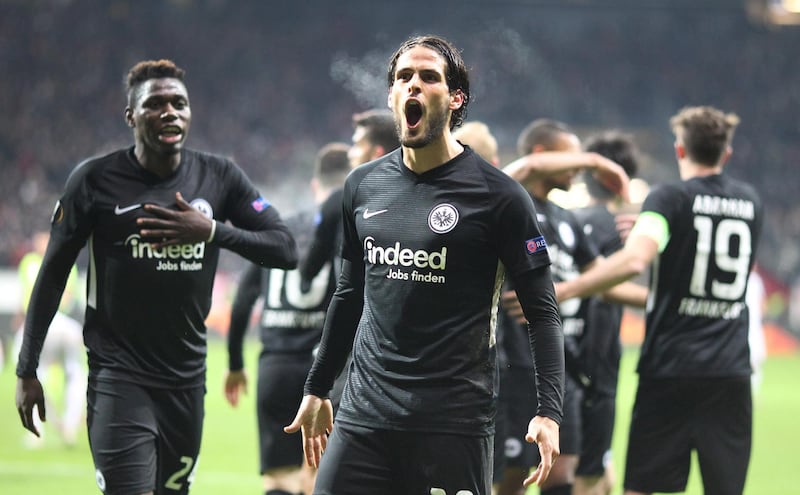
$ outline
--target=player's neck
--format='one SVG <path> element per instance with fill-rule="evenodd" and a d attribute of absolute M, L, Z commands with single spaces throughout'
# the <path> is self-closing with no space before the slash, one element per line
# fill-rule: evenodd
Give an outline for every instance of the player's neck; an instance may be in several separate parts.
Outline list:
<path fill-rule="evenodd" d="M 165 155 L 161 155 L 149 153 L 145 147 L 135 146 L 134 153 L 139 164 L 146 170 L 162 178 L 170 177 L 177 170 L 181 163 L 181 151 Z"/>
<path fill-rule="evenodd" d="M 451 135 L 449 129 L 439 137 L 435 139 L 425 146 L 418 148 L 402 147 L 402 151 L 403 161 L 406 167 L 417 174 L 421 174 L 433 169 L 446 163 L 454 158 L 464 150 L 463 146 Z"/>
<path fill-rule="evenodd" d="M 550 191 L 556 188 L 542 180 L 535 180 L 528 183 L 528 190 L 531 195 L 541 202 L 546 202 L 550 200 L 548 198 Z"/>
<path fill-rule="evenodd" d="M 688 180 L 693 178 L 704 177 L 714 175 L 718 175 L 722 173 L 723 166 L 721 163 L 714 166 L 709 166 L 692 162 L 688 160 L 684 160 L 679 165 L 680 176 L 682 180 Z"/>

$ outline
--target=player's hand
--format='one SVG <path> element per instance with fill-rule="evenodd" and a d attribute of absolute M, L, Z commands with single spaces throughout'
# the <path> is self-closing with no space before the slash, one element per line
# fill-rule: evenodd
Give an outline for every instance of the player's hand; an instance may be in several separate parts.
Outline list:
<path fill-rule="evenodd" d="M 598 181 L 610 190 L 621 197 L 624 201 L 629 202 L 630 200 L 629 188 L 630 180 L 623 167 L 611 160 L 597 153 L 593 153 L 593 162 L 592 173 Z"/>
<path fill-rule="evenodd" d="M 40 381 L 36 378 L 18 378 L 16 390 L 16 405 L 23 427 L 39 437 L 40 434 L 34 423 L 33 415 L 34 405 L 38 411 L 39 419 L 44 422 L 46 418 L 45 403 L 43 389 Z"/>
<path fill-rule="evenodd" d="M 306 462 L 310 467 L 318 468 L 321 457 L 327 445 L 328 436 L 333 428 L 333 411 L 330 399 L 325 399 L 312 395 L 304 396 L 297 413 L 292 423 L 284 428 L 285 433 L 294 433 L 301 429 L 303 440 L 303 445 Z"/>
<path fill-rule="evenodd" d="M 559 425 L 553 420 L 549 418 L 541 416 L 536 416 L 530 421 L 525 439 L 528 442 L 537 444 L 541 460 L 536 470 L 527 478 L 523 482 L 523 486 L 527 487 L 535 483 L 540 488 L 547 478 L 556 460 L 560 453 L 559 442 Z"/>
<path fill-rule="evenodd" d="M 225 377 L 224 391 L 225 397 L 231 406 L 236 407 L 239 401 L 240 395 L 247 393 L 247 377 L 244 370 L 239 370 L 235 371 L 228 371 Z"/>
<path fill-rule="evenodd" d="M 501 295 L 501 301 L 502 307 L 510 317 L 514 319 L 518 323 L 525 325 L 527 322 L 520 303 L 515 291 L 503 291 Z"/>
<path fill-rule="evenodd" d="M 188 203 L 182 196 L 180 192 L 176 192 L 176 200 L 177 210 L 166 208 L 152 204 L 145 204 L 142 208 L 156 217 L 142 217 L 137 219 L 137 223 L 140 228 L 140 235 L 147 238 L 157 240 L 153 244 L 156 249 L 166 246 L 207 241 L 211 233 L 212 221 L 201 212 Z"/>

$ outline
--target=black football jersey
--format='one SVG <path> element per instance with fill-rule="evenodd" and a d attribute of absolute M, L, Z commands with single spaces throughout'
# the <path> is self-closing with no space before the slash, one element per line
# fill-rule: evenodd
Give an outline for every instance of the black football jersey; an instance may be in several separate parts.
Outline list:
<path fill-rule="evenodd" d="M 278 268 L 263 268 L 256 264 L 251 264 L 240 279 L 232 307 L 231 322 L 228 334 L 230 369 L 237 370 L 243 367 L 243 339 L 250 321 L 250 314 L 260 298 L 260 311 L 257 324 L 263 353 L 272 354 L 311 354 L 319 342 L 326 310 L 336 285 L 336 278 L 333 267 L 335 253 L 330 253 L 328 259 L 318 268 L 316 276 L 307 284 L 302 284 L 299 269 L 285 270 Z M 286 223 L 299 246 L 300 255 L 304 257 L 318 223 L 318 212 L 301 212 L 286 218 Z"/>
<path fill-rule="evenodd" d="M 495 325 L 499 294 L 504 272 L 515 276 L 550 264 L 547 249 L 536 222 L 532 201 L 520 185 L 467 149 L 454 159 L 423 174 L 416 174 L 403 165 L 401 149 L 353 171 L 345 184 L 343 202 L 344 240 L 342 255 L 347 262 L 363 266 L 364 304 L 352 352 L 353 357 L 337 420 L 370 427 L 485 435 L 494 428 Z"/>
<path fill-rule="evenodd" d="M 638 366 L 640 375 L 652 377 L 713 377 L 746 376 L 750 374 L 748 338 L 748 313 L 745 298 L 748 277 L 754 261 L 762 227 L 763 213 L 760 198 L 752 186 L 723 175 L 712 175 L 652 188 L 643 205 L 641 214 L 654 214 L 663 218 L 668 226 L 669 240 L 652 265 L 645 335 Z"/>
<path fill-rule="evenodd" d="M 204 382 L 205 373 L 206 335 L 205 319 L 210 309 L 213 283 L 221 244 L 260 263 L 284 266 L 297 260 L 294 242 L 276 210 L 257 191 L 243 172 L 230 160 L 201 152 L 183 150 L 181 165 L 172 176 L 162 179 L 141 167 L 130 148 L 84 162 L 72 172 L 53 218 L 50 254 L 62 251 L 77 251 L 88 242 L 87 304 L 84 329 L 90 372 L 95 379 L 122 379 L 149 385 L 170 387 L 193 386 Z M 215 241 L 156 248 L 152 240 L 141 237 L 137 219 L 149 215 L 142 205 L 151 204 L 176 209 L 175 192 L 179 192 L 191 205 L 218 222 Z M 275 242 L 257 243 L 255 232 L 271 230 L 281 233 Z M 33 311 L 43 312 L 46 296 L 42 295 Z M 226 220 L 248 232 L 242 232 L 225 225 Z M 33 327 L 32 333 L 47 331 Z"/>
<path fill-rule="evenodd" d="M 584 316 L 585 325 L 579 347 L 579 358 L 582 369 L 592 380 L 593 387 L 596 391 L 611 395 L 615 395 L 621 354 L 620 327 L 622 319 L 622 305 L 606 302 L 600 297 L 591 297 L 582 300 L 580 312 Z M 601 255 L 607 257 L 622 248 L 623 243 L 617 230 L 614 216 L 603 205 L 595 205 L 573 211 L 586 236 L 598 249 Z"/>

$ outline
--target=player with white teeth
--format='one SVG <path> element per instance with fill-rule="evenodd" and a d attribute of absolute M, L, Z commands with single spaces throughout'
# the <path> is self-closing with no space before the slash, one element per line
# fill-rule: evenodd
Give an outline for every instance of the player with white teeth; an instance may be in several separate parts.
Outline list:
<path fill-rule="evenodd" d="M 295 269 L 298 255 L 294 238 L 272 203 L 263 197 L 238 164 L 229 158 L 185 146 L 192 112 L 182 69 L 169 59 L 139 61 L 128 70 L 125 80 L 125 121 L 132 131 L 134 143 L 81 161 L 70 173 L 51 219 L 51 236 L 30 298 L 17 367 L 16 405 L 22 427 L 39 436 L 34 414 L 44 421 L 45 392 L 36 374 L 42 348 L 67 278 L 80 252 L 86 249 L 91 269 L 87 277 L 83 332 L 88 362 L 87 430 L 97 486 L 106 494 L 189 493 L 202 440 L 208 332 L 206 324 L 221 249 L 226 249 L 263 268 Z"/>
<path fill-rule="evenodd" d="M 143 82 L 140 89 L 132 93 L 126 112 L 126 121 L 137 137 L 135 151 L 137 158 L 144 167 L 154 166 L 157 170 L 156 175 L 168 176 L 180 165 L 181 151 L 187 136 L 191 119 L 191 110 L 187 89 L 182 81 L 172 78 L 157 78 Z"/>
<path fill-rule="evenodd" d="M 564 371 L 563 337 L 546 249 L 530 249 L 541 236 L 531 198 L 521 185 L 461 143 L 451 133 L 463 122 L 470 96 L 468 70 L 457 48 L 441 37 L 430 35 L 408 38 L 390 58 L 387 74 L 388 96 L 400 147 L 349 172 L 340 199 L 342 245 L 338 284 L 327 313 L 314 364 L 306 380 L 303 399 L 293 422 L 283 429 L 290 434 L 301 431 L 307 464 L 319 468 L 313 492 L 358 495 L 393 494 L 490 494 L 493 456 L 496 363 L 494 332 L 500 280 L 509 275 L 531 322 L 529 336 L 536 369 L 538 405 L 531 413 L 526 440 L 537 444 L 542 462 L 520 487 L 544 483 L 559 452 L 559 425 L 562 415 Z M 330 390 L 351 355 L 347 371 L 334 427 Z"/>
<path fill-rule="evenodd" d="M 402 145 L 408 153 L 404 153 L 404 160 L 407 166 L 420 174 L 430 167 L 422 165 L 416 158 L 416 153 L 423 153 L 427 158 L 423 162 L 442 163 L 462 152 L 464 148 L 451 135 L 451 131 L 463 120 L 468 96 L 460 89 L 449 89 L 446 71 L 446 61 L 442 55 L 423 46 L 418 46 L 410 49 L 399 56 L 394 64 L 394 71 L 389 76 L 390 89 L 388 99 L 388 106 L 394 111 L 397 130 Z"/>

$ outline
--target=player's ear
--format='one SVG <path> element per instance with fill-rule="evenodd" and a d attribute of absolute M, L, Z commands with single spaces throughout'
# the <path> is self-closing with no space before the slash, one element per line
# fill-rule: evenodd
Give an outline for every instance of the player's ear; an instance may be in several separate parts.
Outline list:
<path fill-rule="evenodd" d="M 723 164 L 727 163 L 727 162 L 730 158 L 733 152 L 732 147 L 730 146 L 726 146 L 726 148 L 721 158 L 721 159 L 720 163 Z"/>
<path fill-rule="evenodd" d="M 454 110 L 460 109 L 464 102 L 464 93 L 459 89 L 451 92 L 450 95 L 450 102 L 449 109 Z"/>
<path fill-rule="evenodd" d="M 674 144 L 675 153 L 676 157 L 680 160 L 685 158 L 686 156 L 686 150 L 683 144 L 677 141 Z"/>
<path fill-rule="evenodd" d="M 124 116 L 126 124 L 130 127 L 133 128 L 135 127 L 135 123 L 133 119 L 133 112 L 131 108 L 127 106 L 124 112 Z"/>

